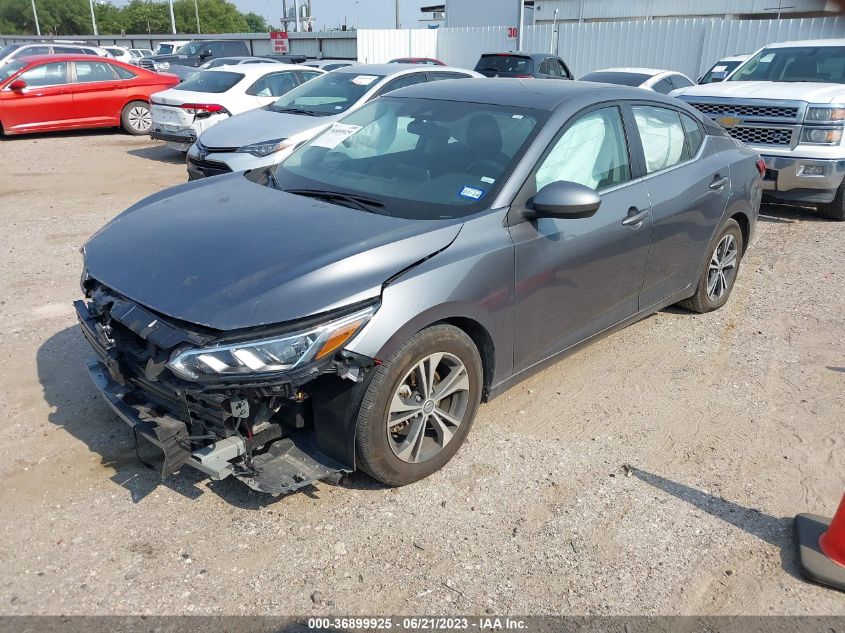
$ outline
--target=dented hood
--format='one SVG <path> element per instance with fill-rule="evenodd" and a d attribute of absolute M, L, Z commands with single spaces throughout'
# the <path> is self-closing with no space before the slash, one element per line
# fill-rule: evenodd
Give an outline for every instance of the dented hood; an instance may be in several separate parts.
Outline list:
<path fill-rule="evenodd" d="M 107 286 L 146 307 L 170 317 L 220 330 L 230 330 L 291 321 L 379 296 L 382 284 L 395 274 L 449 245 L 461 229 L 461 220 L 412 220 L 379 215 L 286 193 L 253 182 L 240 173 L 203 180 L 168 189 L 143 200 L 109 222 L 85 244 L 86 273 Z"/>

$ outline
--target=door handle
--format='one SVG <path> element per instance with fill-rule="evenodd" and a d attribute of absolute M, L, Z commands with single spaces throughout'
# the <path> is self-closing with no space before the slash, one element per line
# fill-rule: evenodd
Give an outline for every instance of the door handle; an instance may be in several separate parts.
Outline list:
<path fill-rule="evenodd" d="M 722 189 L 728 182 L 728 177 L 722 177 L 718 174 L 716 174 L 713 180 L 709 186 L 710 189 L 717 190 Z"/>
<path fill-rule="evenodd" d="M 629 208 L 627 217 L 621 221 L 624 226 L 630 226 L 637 225 L 643 222 L 648 215 L 649 211 L 648 209 L 640 210 L 635 207 Z"/>

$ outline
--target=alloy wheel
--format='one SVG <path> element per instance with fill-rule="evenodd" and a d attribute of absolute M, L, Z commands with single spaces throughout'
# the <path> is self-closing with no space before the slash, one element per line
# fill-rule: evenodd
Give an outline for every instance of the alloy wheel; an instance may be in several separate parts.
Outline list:
<path fill-rule="evenodd" d="M 140 106 L 135 106 L 129 110 L 128 119 L 130 126 L 134 129 L 140 132 L 144 132 L 150 129 L 152 122 L 150 109 Z"/>
<path fill-rule="evenodd" d="M 463 423 L 468 409 L 470 384 L 467 370 L 462 361 L 454 355 L 446 353 L 434 353 L 420 360 L 406 375 L 393 394 L 386 421 L 389 444 L 394 454 L 403 462 L 418 463 L 430 459 L 439 453 L 451 441 L 459 426 Z"/>
<path fill-rule="evenodd" d="M 707 290 L 709 299 L 714 302 L 719 301 L 730 288 L 736 274 L 737 266 L 737 242 L 733 235 L 728 234 L 721 239 L 712 255 L 708 269 Z"/>

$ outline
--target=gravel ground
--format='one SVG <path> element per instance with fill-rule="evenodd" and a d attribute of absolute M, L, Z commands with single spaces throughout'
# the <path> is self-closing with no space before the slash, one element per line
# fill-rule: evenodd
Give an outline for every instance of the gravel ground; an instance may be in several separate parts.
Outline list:
<path fill-rule="evenodd" d="M 5 229 L 0 236 L 0 415 L 4 440 L 0 446 L 0 611 L 4 614 L 299 614 L 335 613 L 662 614 L 845 614 L 844 594 L 803 582 L 796 567 L 791 518 L 804 510 L 831 517 L 845 486 L 845 224 L 830 223 L 789 207 L 766 207 L 730 303 L 716 314 L 696 315 L 669 308 L 559 362 L 481 409 L 469 441 L 449 466 L 425 481 L 400 489 L 386 489 L 360 473 L 336 485 L 321 483 L 281 499 L 261 496 L 236 481 L 209 482 L 190 469 L 161 484 L 135 461 L 128 430 L 99 399 L 84 372 L 86 345 L 76 328 L 70 301 L 79 297 L 80 244 L 104 222 L 140 198 L 185 179 L 181 157 L 148 140 L 107 131 L 1 140 L 0 212 Z"/>

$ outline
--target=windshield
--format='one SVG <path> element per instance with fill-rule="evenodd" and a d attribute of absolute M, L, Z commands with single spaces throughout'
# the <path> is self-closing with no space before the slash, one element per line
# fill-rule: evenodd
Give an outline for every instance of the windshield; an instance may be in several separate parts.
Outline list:
<path fill-rule="evenodd" d="M 476 71 L 480 71 L 512 73 L 531 73 L 533 70 L 533 61 L 530 57 L 500 54 L 482 55 L 475 68 Z"/>
<path fill-rule="evenodd" d="M 222 93 L 228 90 L 244 78 L 244 74 L 225 71 L 218 71 L 208 72 L 202 71 L 172 88 L 176 90 L 212 93 Z"/>
<path fill-rule="evenodd" d="M 169 54 L 173 52 L 173 45 L 167 44 L 158 44 L 156 50 L 157 53 L 162 54 Z"/>
<path fill-rule="evenodd" d="M 718 62 L 704 75 L 699 83 L 703 84 L 707 83 L 723 81 L 727 75 L 739 66 L 743 61 L 735 60 L 737 61 L 722 61 Z"/>
<path fill-rule="evenodd" d="M 13 61 L 1 66 L 0 67 L 0 83 L 4 82 L 28 65 L 28 61 Z"/>
<path fill-rule="evenodd" d="M 364 197 L 377 206 L 376 212 L 412 219 L 434 219 L 462 217 L 489 207 L 501 186 L 539 128 L 544 112 L 463 102 L 381 97 L 336 123 L 295 152 L 274 170 L 275 184 L 282 190 L 308 190 Z"/>
<path fill-rule="evenodd" d="M 238 64 L 240 60 L 233 58 L 217 58 L 217 59 L 208 61 L 200 66 L 200 68 L 205 69 L 214 68 L 225 65 L 229 65 Z"/>
<path fill-rule="evenodd" d="M 641 73 L 623 72 L 614 72 L 598 71 L 582 76 L 578 81 L 584 81 L 604 83 L 637 87 L 652 77 L 650 75 Z"/>
<path fill-rule="evenodd" d="M 183 55 L 189 55 L 193 56 L 198 55 L 201 49 L 208 45 L 201 42 L 195 42 L 186 44 L 176 50 L 176 54 Z"/>
<path fill-rule="evenodd" d="M 11 44 L 0 48 L 0 60 L 6 57 L 13 52 L 21 46 L 18 44 Z"/>
<path fill-rule="evenodd" d="M 297 110 L 309 114 L 314 114 L 322 116 L 340 114 L 352 106 L 383 77 L 379 75 L 347 73 L 343 73 L 331 73 L 312 79 L 292 90 L 266 108 L 271 111 L 282 112 Z"/>
<path fill-rule="evenodd" d="M 822 83 L 845 83 L 845 47 L 823 46 L 814 47 L 784 47 L 764 49 L 741 66 L 727 80 L 729 81 L 815 82 Z"/>

